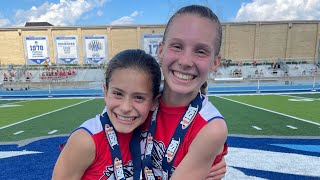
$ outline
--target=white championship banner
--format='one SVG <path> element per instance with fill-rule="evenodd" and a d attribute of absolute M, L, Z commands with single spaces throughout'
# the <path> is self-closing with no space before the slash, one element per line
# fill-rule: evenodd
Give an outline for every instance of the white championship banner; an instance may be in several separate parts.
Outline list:
<path fill-rule="evenodd" d="M 57 64 L 79 64 L 78 44 L 77 37 L 78 36 L 56 36 L 55 39 L 55 55 Z"/>
<path fill-rule="evenodd" d="M 107 47 L 107 36 L 105 35 L 88 35 L 83 37 L 84 60 L 84 64 L 102 64 L 106 62 L 107 60 L 108 55 L 107 52 L 108 48 Z"/>
<path fill-rule="evenodd" d="M 162 40 L 163 36 L 162 34 L 143 34 L 142 39 L 142 48 L 146 53 L 151 55 L 156 59 L 158 60 L 158 50 L 159 44 Z"/>
<path fill-rule="evenodd" d="M 24 39 L 25 52 L 26 60 L 27 60 L 26 64 L 43 64 L 45 60 L 49 57 L 48 48 L 48 41 L 46 36 L 25 36 Z"/>

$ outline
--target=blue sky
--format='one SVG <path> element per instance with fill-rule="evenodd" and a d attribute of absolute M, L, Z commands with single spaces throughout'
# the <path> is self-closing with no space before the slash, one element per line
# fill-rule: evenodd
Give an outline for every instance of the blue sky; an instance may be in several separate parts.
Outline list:
<path fill-rule="evenodd" d="M 13 26 L 24 26 L 26 22 L 41 22 L 45 21 L 57 26 L 90 25 L 104 25 L 127 24 L 165 24 L 170 16 L 179 8 L 185 5 L 192 4 L 199 4 L 206 5 L 212 8 L 222 22 L 257 21 L 303 20 L 320 20 L 320 0 L 1 0 L 0 15 L 0 27 Z"/>

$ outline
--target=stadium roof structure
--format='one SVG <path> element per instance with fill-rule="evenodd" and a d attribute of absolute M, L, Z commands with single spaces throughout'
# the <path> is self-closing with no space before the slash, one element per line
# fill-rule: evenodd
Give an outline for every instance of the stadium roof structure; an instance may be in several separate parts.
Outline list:
<path fill-rule="evenodd" d="M 26 22 L 25 27 L 34 26 L 55 26 L 47 22 Z"/>

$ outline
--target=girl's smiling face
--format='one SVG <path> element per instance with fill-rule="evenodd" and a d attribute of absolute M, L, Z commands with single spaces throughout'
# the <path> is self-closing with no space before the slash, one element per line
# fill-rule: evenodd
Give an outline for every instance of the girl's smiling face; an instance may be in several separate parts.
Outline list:
<path fill-rule="evenodd" d="M 165 41 L 160 45 L 159 52 L 159 59 L 162 64 L 162 70 L 166 83 L 167 89 L 165 89 L 177 94 L 186 95 L 193 98 L 195 96 L 189 96 L 198 93 L 201 86 L 207 79 L 209 72 L 219 66 L 220 58 L 219 56 L 215 56 L 215 42 L 217 34 L 216 29 L 216 24 L 208 19 L 195 14 L 182 14 L 175 17 L 168 28 Z"/>
<path fill-rule="evenodd" d="M 105 86 L 104 100 L 105 100 L 107 112 L 111 122 L 116 130 L 121 133 L 129 133 L 142 124 L 147 118 L 150 111 L 152 107 L 156 107 L 156 103 L 153 98 L 152 81 L 148 74 L 143 71 L 132 68 L 126 68 L 122 69 L 120 68 L 113 71 L 111 78 L 109 82 L 108 87 Z"/>

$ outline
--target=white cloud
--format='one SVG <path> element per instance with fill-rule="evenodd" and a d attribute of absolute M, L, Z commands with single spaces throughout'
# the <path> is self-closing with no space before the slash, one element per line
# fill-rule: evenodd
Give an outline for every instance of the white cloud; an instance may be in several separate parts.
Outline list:
<path fill-rule="evenodd" d="M 102 16 L 104 14 L 103 11 L 99 10 L 98 9 L 97 14 L 98 16 Z"/>
<path fill-rule="evenodd" d="M 97 7 L 101 7 L 105 3 L 111 0 L 60 0 L 60 3 L 50 3 L 46 2 L 43 4 L 37 7 L 34 6 L 28 10 L 17 10 L 15 17 L 16 21 L 16 25 L 23 26 L 27 22 L 48 22 L 54 25 L 58 25 L 62 26 L 67 25 L 72 25 L 86 13 Z"/>
<path fill-rule="evenodd" d="M 6 26 L 10 24 L 10 20 L 8 19 L 6 19 L 2 18 L 4 19 L 0 18 L 0 26 Z"/>
<path fill-rule="evenodd" d="M 92 1 L 98 6 L 103 6 L 105 3 L 113 1 L 111 0 L 90 0 Z"/>
<path fill-rule="evenodd" d="M 33 6 L 32 6 L 31 10 L 35 10 L 36 12 L 37 8 L 38 7 Z"/>
<path fill-rule="evenodd" d="M 142 11 L 138 12 L 140 11 L 134 11 L 131 15 L 131 17 L 135 17 L 142 14 Z"/>
<path fill-rule="evenodd" d="M 241 7 L 238 11 L 236 16 L 235 21 L 268 21 L 291 20 L 320 20 L 320 0 L 254 0 L 250 3 L 243 3 Z"/>
<path fill-rule="evenodd" d="M 124 16 L 116 20 L 111 23 L 112 25 L 119 24 L 117 25 L 124 24 L 131 24 L 133 23 L 135 19 L 134 18 L 138 16 L 140 16 L 144 13 L 141 11 L 135 11 L 129 16 Z"/>

